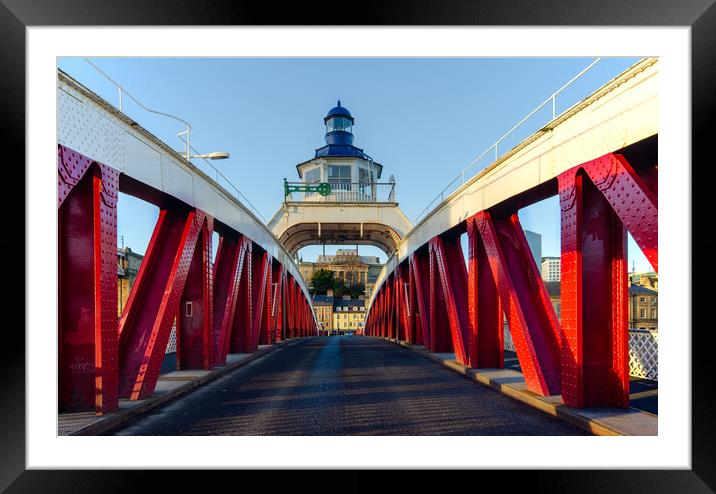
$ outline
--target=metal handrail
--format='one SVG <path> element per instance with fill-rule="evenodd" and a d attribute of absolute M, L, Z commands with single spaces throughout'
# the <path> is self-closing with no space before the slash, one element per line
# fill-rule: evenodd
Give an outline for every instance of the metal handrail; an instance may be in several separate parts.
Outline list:
<path fill-rule="evenodd" d="M 321 200 L 322 194 L 318 191 L 308 191 L 304 190 L 296 191 L 288 191 L 289 187 L 295 186 L 304 187 L 316 187 L 322 184 L 327 184 L 331 186 L 330 191 L 323 202 L 331 202 L 331 198 L 336 202 L 348 203 L 353 201 L 360 203 L 395 203 L 395 187 L 396 183 L 394 181 L 382 182 L 320 182 L 310 183 L 298 181 L 290 181 L 284 180 L 284 202 L 303 202 L 303 200 L 291 199 L 287 199 L 294 192 L 304 193 L 304 201 L 306 195 L 314 196 Z M 381 191 L 385 194 L 386 200 L 378 200 L 378 191 Z M 358 200 L 359 195 L 353 196 L 349 194 L 364 194 L 365 198 Z M 336 194 L 344 200 L 335 199 Z"/>
<path fill-rule="evenodd" d="M 192 151 L 199 155 L 203 154 L 191 145 L 191 127 L 190 123 L 176 116 L 167 113 L 152 109 L 146 106 L 96 65 L 86 57 L 82 58 L 100 74 L 113 84 L 118 89 L 119 99 L 118 111 L 124 113 L 122 108 L 123 94 L 131 99 L 145 111 L 176 120 L 186 125 L 187 129 L 176 136 L 185 144 L 185 158 L 188 162 Z M 218 181 L 219 175 L 237 192 L 237 199 L 247 204 L 254 213 L 266 223 L 267 221 L 259 211 L 255 207 L 223 173 L 205 158 L 201 158 L 204 162 L 216 172 L 216 184 L 221 187 Z M 186 141 L 180 136 L 184 134 L 188 135 Z"/>
<path fill-rule="evenodd" d="M 444 187 L 436 197 L 415 217 L 413 223 L 417 224 L 422 216 L 429 211 L 429 209 L 438 199 L 441 203 L 445 198 L 445 194 L 454 183 L 460 179 L 463 186 L 466 183 L 465 172 L 477 163 L 492 150 L 494 149 L 494 159 L 490 164 L 494 163 L 499 158 L 498 147 L 499 143 L 505 139 L 548 103 L 552 102 L 552 120 L 556 119 L 556 97 L 587 72 L 599 62 L 602 58 L 597 58 L 571 79 L 535 108 L 485 150 L 462 169 L 448 185 Z M 471 176 L 466 180 L 471 180 Z"/>

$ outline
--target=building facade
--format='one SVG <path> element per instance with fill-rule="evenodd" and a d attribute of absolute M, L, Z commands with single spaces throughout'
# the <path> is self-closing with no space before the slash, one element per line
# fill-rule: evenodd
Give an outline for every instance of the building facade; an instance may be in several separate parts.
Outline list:
<path fill-rule="evenodd" d="M 315 314 L 320 326 L 320 331 L 329 331 L 333 329 L 333 310 L 334 298 L 331 292 L 329 295 L 314 295 L 313 300 Z"/>
<path fill-rule="evenodd" d="M 319 255 L 316 262 L 299 262 L 299 271 L 310 287 L 313 274 L 320 269 L 332 271 L 336 280 L 342 280 L 346 286 L 361 284 L 365 285 L 365 295 L 369 298 L 382 267 L 378 256 L 359 256 L 357 249 L 338 249 L 335 255 Z"/>
<path fill-rule="evenodd" d="M 545 282 L 559 282 L 561 279 L 561 257 L 543 257 L 541 264 L 541 273 L 542 277 Z"/>
<path fill-rule="evenodd" d="M 343 334 L 348 331 L 351 331 L 358 334 L 362 334 L 364 326 L 366 310 L 365 303 L 365 299 L 351 300 L 348 295 L 338 299 L 334 299 L 333 310 L 333 330 L 339 334 Z"/>
<path fill-rule="evenodd" d="M 126 248 L 118 248 L 117 253 L 118 285 L 118 314 L 120 317 L 129 298 L 130 292 L 135 280 L 141 264 L 143 256 L 134 252 L 128 247 Z"/>
<path fill-rule="evenodd" d="M 629 288 L 629 328 L 641 329 L 658 330 L 658 291 L 642 286 L 633 284 Z"/>

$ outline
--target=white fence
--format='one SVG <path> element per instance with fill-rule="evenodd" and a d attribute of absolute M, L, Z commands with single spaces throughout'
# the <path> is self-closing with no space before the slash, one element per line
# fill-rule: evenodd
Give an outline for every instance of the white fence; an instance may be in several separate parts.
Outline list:
<path fill-rule="evenodd" d="M 634 377 L 638 377 L 651 380 L 658 381 L 658 331 L 638 329 L 629 329 L 629 361 L 630 375 Z M 515 349 L 508 326 L 504 325 L 504 350 L 515 351 Z"/>
<path fill-rule="evenodd" d="M 176 352 L 176 323 L 174 323 L 169 339 L 165 353 L 167 354 Z"/>

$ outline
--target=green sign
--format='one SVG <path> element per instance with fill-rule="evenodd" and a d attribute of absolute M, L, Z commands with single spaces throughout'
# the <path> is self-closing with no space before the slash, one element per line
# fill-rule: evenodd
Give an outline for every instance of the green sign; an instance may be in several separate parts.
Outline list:
<path fill-rule="evenodd" d="M 286 196 L 293 192 L 316 192 L 323 196 L 329 195 L 332 191 L 330 183 L 322 183 L 315 185 L 288 185 L 286 182 L 285 187 L 285 196 Z"/>

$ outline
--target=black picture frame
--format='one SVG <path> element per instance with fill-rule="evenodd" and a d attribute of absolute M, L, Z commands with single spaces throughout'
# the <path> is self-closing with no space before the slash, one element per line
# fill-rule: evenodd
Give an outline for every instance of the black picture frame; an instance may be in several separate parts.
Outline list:
<path fill-rule="evenodd" d="M 10 199 L 16 204 L 22 199 L 12 199 L 8 189 L 23 190 L 18 183 L 31 187 L 24 178 L 25 148 L 25 29 L 29 26 L 150 25 L 368 25 L 633 26 L 690 26 L 692 39 L 692 160 L 702 167 L 712 165 L 706 154 L 711 140 L 707 125 L 716 113 L 716 11 L 713 0 L 685 0 L 670 2 L 608 0 L 596 1 L 556 0 L 513 0 L 509 2 L 489 2 L 478 0 L 380 2 L 376 0 L 353 2 L 342 8 L 334 2 L 280 3 L 238 1 L 222 5 L 179 0 L 129 0 L 99 3 L 91 0 L 0 0 L 1 65 L 0 94 L 5 149 L 4 178 L 6 182 L 5 232 L 25 232 L 24 208 L 7 208 Z M 716 412 L 710 393 L 715 390 L 709 368 L 713 346 L 713 329 L 705 325 L 692 332 L 692 470 L 647 470 L 527 471 L 509 473 L 511 485 L 517 482 L 536 492 L 714 492 L 716 486 L 716 437 L 714 425 Z M 0 492 L 132 492 L 157 476 L 149 472 L 95 471 L 51 471 L 25 470 L 25 339 L 16 322 L 11 331 L 6 323 L 2 339 L 0 410 Z M 10 308 L 24 305 L 24 265 L 33 261 L 25 257 L 24 235 L 4 236 L 6 283 L 2 283 L 7 316 Z M 340 480 L 347 490 L 363 490 L 373 485 L 366 472 L 350 472 Z M 491 481 L 504 482 L 505 472 L 480 472 L 479 483 L 474 476 L 468 485 L 491 485 Z M 400 477 L 404 490 L 423 483 L 421 474 Z M 186 482 L 188 472 L 168 472 L 173 481 Z M 242 476 L 241 484 L 247 488 L 252 481 Z M 280 486 L 272 476 L 273 489 Z M 21 255 L 24 263 L 16 262 Z"/>

